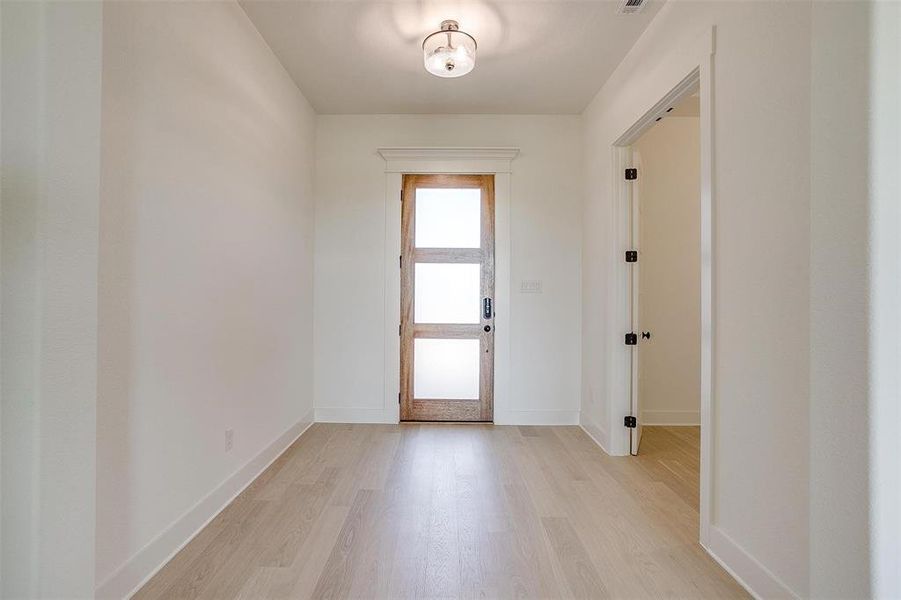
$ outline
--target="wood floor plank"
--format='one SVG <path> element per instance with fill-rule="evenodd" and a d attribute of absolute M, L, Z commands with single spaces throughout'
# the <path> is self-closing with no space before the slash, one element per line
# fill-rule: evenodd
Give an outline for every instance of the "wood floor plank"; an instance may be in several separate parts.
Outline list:
<path fill-rule="evenodd" d="M 430 598 L 447 597 L 459 597 L 461 589 L 460 571 L 461 557 L 459 546 L 456 495 L 455 463 L 453 450 L 454 430 L 442 426 L 436 433 L 434 476 L 432 480 L 433 489 L 429 509 L 428 539 L 425 578 L 421 596 Z"/>
<path fill-rule="evenodd" d="M 367 525 L 367 516 L 373 501 L 374 492 L 370 490 L 360 490 L 355 498 L 327 562 L 322 570 L 312 597 L 319 599 L 342 598 L 348 597 L 354 568 L 360 557 L 360 546 L 358 542 Z"/>
<path fill-rule="evenodd" d="M 574 598 L 586 599 L 591 598 L 609 598 L 609 592 L 600 577 L 595 567 L 568 519 L 562 518 L 543 518 L 542 522 L 549 537 L 553 548 L 563 568 L 568 586 Z"/>
<path fill-rule="evenodd" d="M 345 506 L 329 506 L 324 511 L 304 545 L 299 550 L 291 567 L 280 570 L 271 581 L 266 591 L 258 590 L 258 597 L 283 598 L 307 598 L 311 597 L 347 517 L 350 508 Z"/>
<path fill-rule="evenodd" d="M 748 598 L 746 592 L 698 545 L 699 428 L 645 427 L 639 457 L 609 457 L 578 427 L 517 427 L 418 423 L 397 425 L 315 424 L 139 591 L 135 598 L 389 598 Z"/>

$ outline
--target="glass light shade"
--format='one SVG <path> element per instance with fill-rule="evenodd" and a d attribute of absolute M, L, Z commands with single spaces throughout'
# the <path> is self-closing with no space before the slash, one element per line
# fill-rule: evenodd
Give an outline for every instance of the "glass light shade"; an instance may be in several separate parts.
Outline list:
<path fill-rule="evenodd" d="M 472 36 L 459 30 L 457 21 L 444 21 L 441 26 L 441 30 L 426 37 L 423 43 L 424 64 L 427 71 L 437 76 L 447 78 L 459 77 L 471 72 L 475 65 L 477 44 Z"/>

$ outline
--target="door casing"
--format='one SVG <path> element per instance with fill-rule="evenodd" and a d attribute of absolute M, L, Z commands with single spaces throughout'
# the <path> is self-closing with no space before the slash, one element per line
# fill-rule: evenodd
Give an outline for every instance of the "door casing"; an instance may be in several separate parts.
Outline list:
<path fill-rule="evenodd" d="M 380 147 L 377 152 L 385 160 L 385 249 L 382 263 L 385 293 L 383 330 L 384 340 L 383 402 L 376 408 L 368 409 L 367 422 L 399 423 L 400 419 L 400 319 L 400 271 L 398 260 L 401 250 L 401 206 L 402 178 L 404 174 L 473 174 L 493 174 L 495 178 L 495 330 L 494 424 L 519 424 L 530 414 L 512 409 L 510 386 L 510 345 L 511 249 L 510 242 L 513 162 L 520 152 L 517 147 L 472 147 L 406 146 L 402 147 Z"/>

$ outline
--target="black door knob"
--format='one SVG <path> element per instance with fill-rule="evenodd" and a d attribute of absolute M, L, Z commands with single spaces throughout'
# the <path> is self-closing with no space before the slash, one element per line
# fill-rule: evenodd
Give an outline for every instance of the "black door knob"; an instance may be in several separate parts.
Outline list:
<path fill-rule="evenodd" d="M 491 326 L 489 325 L 484 326 L 484 332 L 490 332 L 491 330 Z"/>

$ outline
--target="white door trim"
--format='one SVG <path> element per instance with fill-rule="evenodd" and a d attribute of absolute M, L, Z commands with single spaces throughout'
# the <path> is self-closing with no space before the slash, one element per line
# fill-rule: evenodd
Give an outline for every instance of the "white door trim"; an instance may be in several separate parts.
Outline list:
<path fill-rule="evenodd" d="M 401 298 L 399 260 L 401 245 L 401 208 L 400 197 L 403 173 L 495 174 L 495 261 L 496 265 L 495 304 L 494 424 L 509 424 L 512 419 L 510 408 L 510 299 L 511 295 L 510 276 L 511 247 L 510 228 L 511 184 L 512 162 L 519 153 L 519 148 L 408 147 L 379 148 L 378 153 L 386 160 L 385 285 L 384 311 L 385 321 L 385 346 L 383 423 L 399 423 L 400 347 L 399 327 Z"/>
<path fill-rule="evenodd" d="M 519 149 L 510 147 L 391 147 L 378 149 L 378 153 L 386 160 L 386 173 L 446 173 L 465 174 L 512 173 L 512 160 L 519 154 Z"/>
<path fill-rule="evenodd" d="M 619 285 L 611 294 L 611 311 L 609 315 L 610 351 L 611 428 L 609 441 L 611 454 L 624 455 L 629 453 L 629 430 L 622 426 L 622 418 L 631 411 L 631 370 L 629 352 L 623 350 L 623 334 L 631 329 L 630 290 L 629 269 L 623 259 L 623 251 L 629 247 L 631 235 L 629 219 L 631 196 L 629 186 L 623 179 L 623 170 L 631 165 L 632 155 L 631 145 L 672 106 L 700 86 L 700 144 L 701 196 L 700 200 L 701 270 L 701 382 L 700 543 L 706 547 L 709 543 L 713 516 L 712 507 L 714 418 L 713 377 L 713 239 L 714 186 L 713 181 L 713 92 L 712 79 L 715 48 L 715 29 L 711 28 L 700 38 L 689 64 L 673 68 L 677 83 L 655 103 L 638 119 L 632 123 L 624 123 L 623 133 L 611 144 L 613 168 L 614 234 L 612 253 L 614 280 Z"/>

